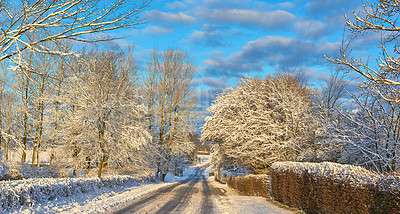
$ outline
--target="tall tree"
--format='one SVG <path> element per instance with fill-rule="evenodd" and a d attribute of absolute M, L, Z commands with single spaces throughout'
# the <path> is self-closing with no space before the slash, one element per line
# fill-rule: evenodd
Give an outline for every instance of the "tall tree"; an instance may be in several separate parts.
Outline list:
<path fill-rule="evenodd" d="M 65 91 L 67 99 L 62 101 L 70 108 L 66 120 L 63 124 L 63 131 L 62 136 L 65 148 L 72 153 L 75 163 L 75 169 L 80 169 L 92 163 L 97 163 L 98 167 L 98 176 L 100 178 L 105 168 L 111 164 L 124 162 L 125 163 L 129 160 L 136 160 L 135 155 L 140 155 L 137 151 L 146 146 L 151 138 L 144 126 L 145 108 L 141 104 L 137 89 L 135 77 L 137 74 L 133 56 L 131 52 L 103 51 L 95 50 L 85 54 L 73 65 L 71 70 L 73 74 L 67 84 Z"/>
<path fill-rule="evenodd" d="M 149 58 L 144 76 L 144 89 L 146 96 L 146 103 L 148 110 L 149 131 L 153 134 L 154 142 L 158 148 L 159 155 L 156 159 L 157 173 L 163 181 L 168 172 L 171 168 L 171 162 L 174 158 L 174 151 L 179 145 L 188 141 L 189 134 L 193 129 L 193 123 L 196 119 L 195 106 L 194 90 L 190 84 L 193 78 L 196 67 L 193 60 L 186 52 L 176 49 L 170 48 L 164 51 L 153 51 Z"/>
<path fill-rule="evenodd" d="M 2 134 L 4 136 L 5 144 L 5 161 L 9 161 L 10 154 L 11 150 L 10 144 L 13 140 L 15 144 L 19 142 L 20 141 L 16 141 L 15 135 L 16 129 L 16 118 L 17 120 L 16 113 L 16 102 L 17 98 L 15 93 L 12 91 L 6 91 L 3 95 L 4 102 L 3 107 L 3 120 L 4 122 Z"/>
<path fill-rule="evenodd" d="M 26 162 L 28 143 L 31 137 L 33 127 L 32 114 L 32 86 L 33 88 L 32 78 L 33 74 L 31 72 L 27 72 L 27 68 L 33 67 L 34 58 L 35 52 L 31 51 L 25 51 L 18 55 L 19 64 L 13 64 L 10 68 L 13 72 L 13 78 L 15 82 L 13 85 L 13 90 L 15 91 L 18 98 L 16 104 L 16 116 L 18 119 L 16 126 L 17 126 L 19 131 L 16 134 L 17 143 L 21 150 L 21 162 L 24 163 Z"/>

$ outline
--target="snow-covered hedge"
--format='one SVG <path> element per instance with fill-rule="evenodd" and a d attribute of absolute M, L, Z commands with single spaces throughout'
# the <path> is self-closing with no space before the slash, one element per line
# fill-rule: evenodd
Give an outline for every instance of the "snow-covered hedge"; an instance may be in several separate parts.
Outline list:
<path fill-rule="evenodd" d="M 328 178 L 334 180 L 349 182 L 351 184 L 355 186 L 364 185 L 372 185 L 378 183 L 382 176 L 379 174 L 366 169 L 362 167 L 350 165 L 334 163 L 330 162 L 314 163 L 294 162 L 275 162 L 271 167 L 271 171 L 282 172 L 291 171 L 301 176 L 303 173 L 307 173 L 315 178 Z"/>
<path fill-rule="evenodd" d="M 0 181 L 0 198 L 1 200 L 0 213 L 5 210 L 22 206 L 30 206 L 35 203 L 47 201 L 62 197 L 67 197 L 72 195 L 94 191 L 98 189 L 106 187 L 109 188 L 131 184 L 141 181 L 141 179 L 136 179 L 130 176 L 112 175 L 114 176 L 106 176 L 102 178 L 64 178 L 60 179 L 50 178 L 44 178 L 38 179 L 38 178 L 10 181 Z"/>
<path fill-rule="evenodd" d="M 400 213 L 400 176 L 392 176 L 382 175 L 366 169 L 362 167 L 328 162 L 318 163 L 280 162 L 276 162 L 271 166 L 270 171 L 271 181 L 270 179 L 271 194 L 274 199 L 290 206 L 296 207 L 309 213 Z"/>

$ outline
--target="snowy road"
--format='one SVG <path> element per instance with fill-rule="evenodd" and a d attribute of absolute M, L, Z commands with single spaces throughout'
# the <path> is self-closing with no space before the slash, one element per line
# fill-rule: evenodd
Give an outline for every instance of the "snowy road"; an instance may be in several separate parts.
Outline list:
<path fill-rule="evenodd" d="M 112 213 L 116 214 L 137 213 L 231 213 L 283 213 L 292 213 L 289 211 L 276 207 L 268 202 L 264 198 L 260 197 L 240 196 L 234 191 L 228 187 L 215 181 L 213 177 L 209 177 L 204 173 L 209 164 L 196 168 L 193 174 L 186 179 L 169 186 L 161 188 L 155 191 L 141 197 L 128 204 L 123 207 L 116 208 Z"/>

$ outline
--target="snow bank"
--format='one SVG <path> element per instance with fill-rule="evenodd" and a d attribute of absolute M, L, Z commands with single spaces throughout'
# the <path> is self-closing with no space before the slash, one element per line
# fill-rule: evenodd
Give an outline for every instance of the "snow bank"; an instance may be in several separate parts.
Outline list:
<path fill-rule="evenodd" d="M 0 212 L 10 209 L 14 209 L 23 206 L 31 206 L 36 203 L 52 200 L 62 197 L 67 197 L 73 195 L 95 191 L 98 189 L 105 187 L 114 187 L 126 184 L 132 184 L 140 181 L 140 179 L 136 179 L 130 176 L 118 176 L 115 175 L 111 176 L 106 176 L 102 178 L 65 178 L 61 179 L 47 178 L 37 178 L 12 181 L 0 181 L 0 193 L 1 203 Z"/>

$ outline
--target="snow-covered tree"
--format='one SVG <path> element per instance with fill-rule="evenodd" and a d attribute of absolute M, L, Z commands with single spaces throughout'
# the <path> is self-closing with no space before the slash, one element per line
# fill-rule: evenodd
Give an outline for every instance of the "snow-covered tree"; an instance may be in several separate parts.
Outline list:
<path fill-rule="evenodd" d="M 0 82 L 0 151 L 5 151 L 7 159 L 8 159 L 7 143 L 3 141 L 6 137 L 7 136 L 3 134 L 5 128 L 3 124 L 4 124 L 5 120 L 4 119 L 5 113 L 4 109 L 5 109 L 7 104 L 5 100 L 7 100 L 5 98 L 7 91 L 9 87 L 9 82 L 10 72 L 8 69 L 8 65 L 7 60 L 3 60 L 5 61 L 0 62 L 0 69 L 1 73 Z"/>
<path fill-rule="evenodd" d="M 46 95 L 44 99 L 48 105 L 45 109 L 45 113 L 47 117 L 47 126 L 45 130 L 45 134 L 48 139 L 46 144 L 44 145 L 50 157 L 49 164 L 52 165 L 56 156 L 56 149 L 58 144 L 60 144 L 59 139 L 58 133 L 60 132 L 60 125 L 66 117 L 63 117 L 63 106 L 61 102 L 64 94 L 64 89 L 68 76 L 72 74 L 69 69 L 68 63 L 69 57 L 67 56 L 60 56 L 55 59 L 55 71 L 51 79 L 52 84 L 50 86 L 49 91 Z M 66 40 L 62 40 L 55 44 L 57 49 L 62 49 L 62 52 L 67 52 L 73 47 L 71 42 Z"/>
<path fill-rule="evenodd" d="M 94 50 L 71 62 L 71 69 L 72 75 L 68 78 L 62 99 L 63 108 L 68 110 L 64 112 L 65 120 L 60 127 L 63 147 L 73 158 L 73 165 L 75 170 L 88 169 L 93 163 L 98 165 L 98 177 L 100 177 L 107 166 L 117 167 L 124 163 L 133 162 L 139 159 L 140 150 L 147 145 L 150 140 L 150 136 L 145 128 L 145 108 L 141 103 L 135 77 L 137 75 L 134 60 L 131 52 L 102 51 Z"/>
<path fill-rule="evenodd" d="M 344 107 L 343 102 L 347 93 L 345 88 L 350 81 L 346 80 L 341 70 L 336 70 L 331 72 L 330 76 L 322 81 L 321 88 L 313 90 L 314 100 L 315 108 L 314 106 L 315 138 L 316 144 L 312 151 L 307 151 L 303 160 L 310 161 L 329 161 L 336 162 L 339 160 L 342 150 L 342 145 L 335 136 L 335 131 L 333 130 L 343 125 L 345 121 L 341 117 L 338 111 L 343 111 Z"/>
<path fill-rule="evenodd" d="M 13 77 L 14 83 L 12 87 L 15 92 L 17 98 L 15 107 L 16 125 L 16 131 L 14 137 L 21 153 L 21 162 L 24 163 L 26 162 L 28 143 L 32 137 L 33 122 L 32 111 L 33 108 L 32 103 L 33 96 L 32 87 L 33 87 L 32 78 L 33 74 L 31 72 L 27 72 L 26 69 L 33 66 L 34 52 L 24 51 L 17 55 L 18 63 L 11 66 L 10 68 L 13 72 Z"/>
<path fill-rule="evenodd" d="M 351 33 L 349 38 L 344 38 L 343 46 L 340 50 L 340 55 L 333 58 L 325 57 L 332 63 L 358 75 L 361 77 L 360 86 L 362 94 L 357 96 L 353 95 L 353 99 L 356 106 L 356 110 L 340 113 L 347 123 L 342 127 L 337 127 L 338 136 L 345 146 L 345 151 L 342 161 L 353 164 L 363 165 L 381 172 L 387 172 L 396 170 L 399 166 L 399 154 L 400 146 L 398 141 L 399 135 L 399 113 L 398 104 L 400 100 L 400 71 L 399 73 L 400 59 L 399 41 L 400 29 L 398 23 L 398 12 L 400 8 L 400 2 L 396 0 L 374 0 L 363 2 L 360 11 L 353 11 L 353 18 L 347 18 L 347 28 Z M 382 38 L 377 46 L 381 49 L 380 56 L 376 58 L 376 63 L 370 63 L 368 59 L 360 59 L 351 52 L 352 43 L 364 36 L 373 34 L 377 35 Z"/>
<path fill-rule="evenodd" d="M 32 65 L 30 69 L 33 73 L 31 78 L 32 84 L 32 93 L 33 97 L 32 102 L 33 132 L 32 149 L 33 150 L 32 155 L 31 165 L 39 166 L 40 162 L 40 150 L 44 143 L 48 140 L 44 133 L 48 124 L 48 115 L 45 110 L 49 105 L 47 98 L 53 83 L 53 77 L 56 76 L 57 71 L 56 68 L 56 63 L 58 59 L 58 55 L 54 55 L 44 54 L 39 52 L 35 53 L 34 51 L 34 57 Z M 57 43 L 51 42 L 43 42 L 42 46 L 44 46 L 50 50 L 57 50 Z M 30 41 L 35 40 L 42 35 L 35 33 L 33 33 L 28 35 Z"/>
<path fill-rule="evenodd" d="M 156 159 L 157 174 L 164 180 L 165 176 L 171 168 L 172 162 L 178 153 L 180 155 L 182 149 L 192 149 L 189 145 L 189 133 L 193 132 L 196 113 L 194 90 L 190 84 L 196 69 L 194 61 L 186 52 L 171 48 L 164 51 L 153 51 L 149 57 L 146 70 L 144 73 L 144 90 L 146 98 L 146 105 L 148 109 L 148 115 L 149 129 L 153 136 L 153 143 L 158 147 L 158 155 Z"/>
<path fill-rule="evenodd" d="M 346 163 L 365 166 L 374 170 L 380 173 L 391 172 L 396 171 L 400 166 L 400 121 L 399 123 L 400 108 L 397 102 L 388 102 L 382 99 L 379 94 L 369 87 L 365 87 L 363 93 L 357 96 L 353 96 L 354 103 L 356 104 L 356 108 L 350 111 L 340 111 L 341 126 L 331 127 L 331 132 L 335 133 L 337 141 L 341 143 L 344 151 L 340 161 Z M 384 91 L 386 87 L 384 85 L 380 90 Z"/>
<path fill-rule="evenodd" d="M 202 131 L 202 141 L 211 141 L 219 146 L 213 148 L 222 153 L 218 156 L 220 161 L 232 163 L 251 168 L 255 171 L 261 170 L 267 168 L 276 160 L 294 160 L 300 151 L 309 143 L 312 130 L 310 121 L 312 108 L 311 95 L 309 90 L 302 81 L 300 77 L 289 74 L 278 73 L 276 76 L 268 76 L 264 79 L 256 78 L 243 79 L 236 88 L 226 90 L 216 98 L 215 103 L 208 109 L 211 115 L 207 119 Z"/>

